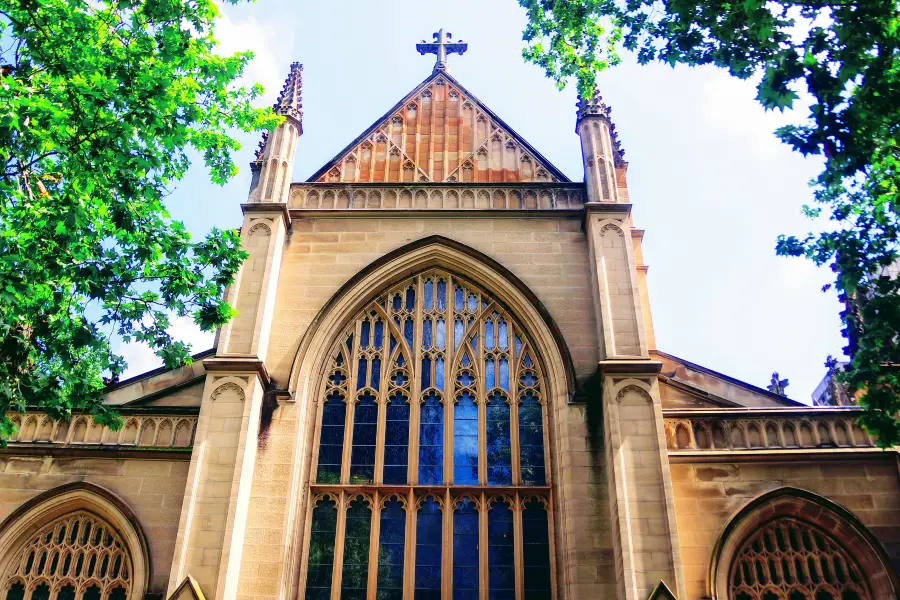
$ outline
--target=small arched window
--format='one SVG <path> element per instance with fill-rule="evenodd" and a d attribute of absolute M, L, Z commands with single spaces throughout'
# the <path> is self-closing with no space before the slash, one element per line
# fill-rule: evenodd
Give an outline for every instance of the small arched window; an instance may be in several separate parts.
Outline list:
<path fill-rule="evenodd" d="M 732 562 L 729 579 L 729 600 L 865 600 L 873 598 L 866 582 L 867 575 L 853 557 L 827 532 L 802 520 L 781 516 L 757 530 L 744 541 Z"/>
<path fill-rule="evenodd" d="M 3 577 L 2 598 L 6 600 L 91 600 L 125 600 L 131 597 L 134 577 L 131 557 L 127 546 L 117 531 L 105 521 L 87 511 L 79 510 L 54 519 L 28 537 L 9 562 Z"/>
<path fill-rule="evenodd" d="M 508 308 L 469 280 L 436 268 L 414 276 L 377 295 L 352 319 L 331 350 L 319 401 L 319 417 L 304 588 L 306 598 L 406 598 L 480 598 L 553 598 L 551 487 L 547 448 L 547 402 L 544 372 L 529 336 Z"/>

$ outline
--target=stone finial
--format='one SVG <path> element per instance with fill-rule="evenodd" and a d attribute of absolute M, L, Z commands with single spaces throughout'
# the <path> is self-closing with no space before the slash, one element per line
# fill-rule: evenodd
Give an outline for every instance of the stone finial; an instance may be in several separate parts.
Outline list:
<path fill-rule="evenodd" d="M 774 372 L 772 375 L 771 381 L 767 388 L 769 392 L 786 397 L 786 388 L 789 384 L 789 380 L 787 378 L 781 379 L 778 372 Z"/>
<path fill-rule="evenodd" d="M 583 119 L 589 117 L 598 117 L 603 118 L 609 121 L 611 109 L 605 104 L 600 94 L 595 92 L 592 98 L 586 99 L 579 95 L 577 105 L 577 117 L 576 122 L 580 122 Z"/>
<path fill-rule="evenodd" d="M 278 114 L 292 119 L 302 124 L 302 75 L 303 67 L 298 61 L 291 64 L 290 71 L 278 99 L 273 107 L 274 111 Z"/>
<path fill-rule="evenodd" d="M 612 108 L 605 103 L 599 93 L 595 92 L 592 98 L 588 100 L 580 96 L 578 98 L 576 123 L 580 123 L 584 118 L 593 117 L 597 117 L 606 120 L 609 124 L 609 132 L 613 147 L 615 166 L 627 166 L 627 162 L 624 158 L 624 152 L 614 124 L 611 119 Z"/>

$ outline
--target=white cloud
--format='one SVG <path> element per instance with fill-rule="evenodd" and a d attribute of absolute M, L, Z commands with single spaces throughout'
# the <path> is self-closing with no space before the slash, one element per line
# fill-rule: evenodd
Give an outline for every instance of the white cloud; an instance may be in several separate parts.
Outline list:
<path fill-rule="evenodd" d="M 740 80 L 719 69 L 711 72 L 703 86 L 704 104 L 701 109 L 708 124 L 734 138 L 736 142 L 747 144 L 758 157 L 771 159 L 790 151 L 773 133 L 777 128 L 797 120 L 801 117 L 801 111 L 796 109 L 783 112 L 777 111 L 766 111 L 756 99 L 757 92 L 756 88 L 757 80 Z"/>
<path fill-rule="evenodd" d="M 277 23 L 262 23 L 253 17 L 233 18 L 229 16 L 227 7 L 220 7 L 220 15 L 216 22 L 214 35 L 219 42 L 218 53 L 224 55 L 250 50 L 255 54 L 239 83 L 248 86 L 258 82 L 265 87 L 264 103 L 274 102 L 278 95 L 289 70 L 290 59 L 285 52 L 294 45 L 292 30 Z"/>
<path fill-rule="evenodd" d="M 138 375 L 162 366 L 162 362 L 147 345 L 140 343 L 122 344 L 116 351 L 125 358 L 128 366 L 121 378 L 124 379 Z M 190 344 L 192 353 L 200 352 L 213 347 L 214 334 L 201 331 L 190 317 L 177 317 L 172 319 L 172 324 L 170 332 L 176 340 Z"/>

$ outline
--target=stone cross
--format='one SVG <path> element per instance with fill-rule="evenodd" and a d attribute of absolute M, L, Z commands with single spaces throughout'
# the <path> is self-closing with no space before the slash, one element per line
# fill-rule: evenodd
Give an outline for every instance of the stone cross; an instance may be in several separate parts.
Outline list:
<path fill-rule="evenodd" d="M 433 34 L 434 43 L 429 43 L 424 40 L 420 43 L 416 44 L 416 49 L 423 55 L 430 53 L 436 55 L 435 71 L 443 71 L 447 70 L 447 58 L 448 54 L 457 53 L 461 55 L 466 51 L 468 45 L 461 40 L 452 43 L 452 34 L 447 32 L 446 33 L 443 28 Z"/>

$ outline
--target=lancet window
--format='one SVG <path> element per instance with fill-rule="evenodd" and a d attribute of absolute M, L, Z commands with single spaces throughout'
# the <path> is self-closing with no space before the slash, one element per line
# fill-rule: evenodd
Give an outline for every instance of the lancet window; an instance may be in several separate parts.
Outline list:
<path fill-rule="evenodd" d="M 11 560 L 4 577 L 2 597 L 6 600 L 126 600 L 132 597 L 132 564 L 127 547 L 117 532 L 107 523 L 87 511 L 76 511 L 56 519 L 45 525 L 29 538 Z"/>
<path fill-rule="evenodd" d="M 317 453 L 308 524 L 305 594 L 307 599 L 461 599 L 553 599 L 551 486 L 547 457 L 547 402 L 544 372 L 528 334 L 506 307 L 468 279 L 435 268 L 394 285 L 371 301 L 348 325 L 333 347 L 325 373 L 318 405 Z"/>
<path fill-rule="evenodd" d="M 743 543 L 730 568 L 730 600 L 868 600 L 872 598 L 866 580 L 866 575 L 855 560 L 831 534 L 801 520 L 784 517 L 770 522 L 757 530 Z"/>

